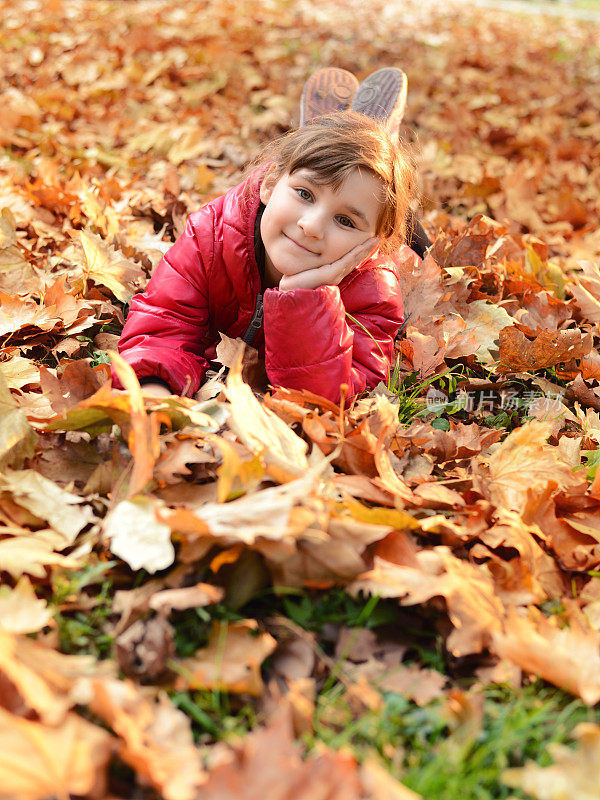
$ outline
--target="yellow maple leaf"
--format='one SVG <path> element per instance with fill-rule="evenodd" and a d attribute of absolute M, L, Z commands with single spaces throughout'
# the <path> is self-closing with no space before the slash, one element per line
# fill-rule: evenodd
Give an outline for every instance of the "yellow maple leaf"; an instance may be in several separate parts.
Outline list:
<path fill-rule="evenodd" d="M 109 289 L 117 299 L 123 302 L 128 302 L 139 287 L 143 274 L 141 266 L 130 260 L 109 247 L 99 236 L 87 231 L 79 231 L 79 237 L 83 248 L 85 259 L 84 274 L 96 283 Z"/>

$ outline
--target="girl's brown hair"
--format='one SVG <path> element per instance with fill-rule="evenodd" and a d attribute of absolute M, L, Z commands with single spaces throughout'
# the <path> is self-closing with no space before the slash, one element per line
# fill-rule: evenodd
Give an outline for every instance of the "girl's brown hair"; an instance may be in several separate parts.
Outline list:
<path fill-rule="evenodd" d="M 385 197 L 376 231 L 381 240 L 380 250 L 390 253 L 404 242 L 406 237 L 406 222 L 409 205 L 414 193 L 415 171 L 412 157 L 406 145 L 392 139 L 382 124 L 357 112 L 345 111 L 316 118 L 300 128 L 268 144 L 254 164 L 274 164 L 274 177 L 277 181 L 285 174 L 291 174 L 301 169 L 311 170 L 314 182 L 330 185 L 336 191 L 353 169 L 367 170 L 380 179 L 385 190 Z"/>

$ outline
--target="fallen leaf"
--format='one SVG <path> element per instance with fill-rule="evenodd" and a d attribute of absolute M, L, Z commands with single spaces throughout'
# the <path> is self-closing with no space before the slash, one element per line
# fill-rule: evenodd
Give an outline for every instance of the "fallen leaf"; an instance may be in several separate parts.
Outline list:
<path fill-rule="evenodd" d="M 438 546 L 432 550 L 424 550 L 416 553 L 417 567 L 389 563 L 375 556 L 373 569 L 361 575 L 347 587 L 347 591 L 355 597 L 361 592 L 384 597 L 397 597 L 403 605 L 414 605 L 426 602 L 437 595 L 445 598 L 449 616 L 454 628 L 448 639 L 447 647 L 456 657 L 480 651 L 490 643 L 492 632 L 500 630 L 504 611 L 502 604 L 494 594 L 491 578 L 483 568 L 461 561 L 452 555 L 447 548 Z"/>
<path fill-rule="evenodd" d="M 0 708 L 0 771 L 1 793 L 7 798 L 18 798 L 22 800 L 45 800 L 49 797 L 69 797 L 73 795 L 86 795 L 94 790 L 101 780 L 114 747 L 111 735 L 101 728 L 70 712 L 59 726 L 49 727 L 41 723 L 19 718 Z"/>
<path fill-rule="evenodd" d="M 116 298 L 122 302 L 129 302 L 133 294 L 139 289 L 143 273 L 140 265 L 126 258 L 122 254 L 108 246 L 101 237 L 88 231 L 80 230 L 79 237 L 84 256 L 84 275 L 93 280 L 96 284 L 104 286 L 109 289 Z"/>
<path fill-rule="evenodd" d="M 540 492 L 550 484 L 560 488 L 574 486 L 581 482 L 581 477 L 576 477 L 568 466 L 559 460 L 557 449 L 545 443 L 553 423 L 533 420 L 514 430 L 488 459 L 488 469 L 486 473 L 481 466 L 477 473 L 477 482 L 484 496 L 497 507 L 522 512 L 530 492 Z"/>
<path fill-rule="evenodd" d="M 200 751 L 195 747 L 189 719 L 185 714 L 174 707 L 164 693 L 160 695 L 158 701 L 149 700 L 130 680 L 115 680 L 101 679 L 92 682 L 93 699 L 89 703 L 90 709 L 102 719 L 118 736 L 119 756 L 135 770 L 136 774 L 150 783 L 167 800 L 197 800 L 200 786 L 205 782 L 205 776 L 201 763 Z"/>
<path fill-rule="evenodd" d="M 14 355 L 6 361 L 0 361 L 0 373 L 4 378 L 9 389 L 19 389 L 30 384 L 39 384 L 40 376 L 40 371 L 32 360 L 18 355 Z"/>
<path fill-rule="evenodd" d="M 131 409 L 127 435 L 128 445 L 132 455 L 134 464 L 127 490 L 127 497 L 132 497 L 144 489 L 152 478 L 154 465 L 159 455 L 160 449 L 158 441 L 159 417 L 156 413 L 146 414 L 144 401 L 138 379 L 130 365 L 117 352 L 110 352 L 110 356 L 113 367 L 122 385 L 129 394 Z"/>
<path fill-rule="evenodd" d="M 21 535 L 0 540 L 0 564 L 4 570 L 10 573 L 13 577 L 18 578 L 25 573 L 37 578 L 46 578 L 45 566 L 59 565 L 67 569 L 76 569 L 80 567 L 80 563 L 76 558 L 62 556 L 54 551 L 54 543 L 40 531 L 29 536 Z"/>
<path fill-rule="evenodd" d="M 115 639 L 114 650 L 115 659 L 121 671 L 129 677 L 138 679 L 141 683 L 156 682 L 165 672 L 169 661 L 175 654 L 174 631 L 163 616 L 156 616 L 147 620 L 139 620 L 135 622 Z"/>
<path fill-rule="evenodd" d="M 260 669 L 263 662 L 276 648 L 276 641 L 267 633 L 258 633 L 258 626 L 255 620 L 242 620 L 234 623 L 214 623 L 207 646 L 199 650 L 190 658 L 179 660 L 177 667 L 179 675 L 176 681 L 176 686 L 179 690 L 190 689 L 211 689 L 236 693 L 246 693 L 260 697 L 263 687 Z"/>
<path fill-rule="evenodd" d="M 511 787 L 520 789 L 537 800 L 562 800 L 573 797 L 579 800 L 598 800 L 600 793 L 596 773 L 600 750 L 600 726 L 584 722 L 575 727 L 572 734 L 578 744 L 574 749 L 557 742 L 550 742 L 547 749 L 555 763 L 545 768 L 532 761 L 528 761 L 524 767 L 508 769 L 502 773 L 502 781 Z"/>
<path fill-rule="evenodd" d="M 309 465 L 306 456 L 307 444 L 291 430 L 279 417 L 258 401 L 247 384 L 243 383 L 241 376 L 241 363 L 242 353 L 230 371 L 227 381 L 226 394 L 230 404 L 231 426 L 242 442 L 254 453 L 259 454 L 263 452 L 266 460 L 282 467 L 285 472 L 295 476 L 302 474 Z"/>
<path fill-rule="evenodd" d="M 210 605 L 222 601 L 224 594 L 223 588 L 205 583 L 199 583 L 193 586 L 184 587 L 177 589 L 165 589 L 154 593 L 149 600 L 148 606 L 162 614 L 169 614 L 173 611 Z"/>
<path fill-rule="evenodd" d="M 118 503 L 103 522 L 103 534 L 108 539 L 111 552 L 123 559 L 134 570 L 145 569 L 151 573 L 164 569 L 173 563 L 175 556 L 174 548 L 171 542 L 171 528 L 159 519 L 156 512 L 163 506 L 160 502 L 150 498 L 138 497 L 131 500 L 125 500 Z"/>
<path fill-rule="evenodd" d="M 587 704 L 592 705 L 600 700 L 600 633 L 585 625 L 585 616 L 578 614 L 571 627 L 559 628 L 555 620 L 547 619 L 534 607 L 530 607 L 528 616 L 520 616 L 514 609 L 510 610 L 502 629 L 492 633 L 492 650 L 498 655 L 516 664 L 524 670 L 532 673 L 565 690 L 582 698 Z"/>
<path fill-rule="evenodd" d="M 496 360 L 491 351 L 496 351 L 501 331 L 505 328 L 514 324 L 514 319 L 500 306 L 496 306 L 481 299 L 468 304 L 468 311 L 464 318 L 466 325 L 465 334 L 472 334 L 478 344 L 474 352 L 478 360 L 485 364 L 493 364 Z"/>
<path fill-rule="evenodd" d="M 374 682 L 381 691 L 395 692 L 411 700 L 420 706 L 424 706 L 436 698 L 443 696 L 447 680 L 446 676 L 434 670 L 425 669 L 416 664 L 398 666 Z"/>
<path fill-rule="evenodd" d="M 4 376 L 0 373 L 0 468 L 11 465 L 16 467 L 21 465 L 25 459 L 32 456 L 34 452 L 36 437 L 35 432 L 28 423 L 26 415 L 19 409 L 10 392 Z"/>
<path fill-rule="evenodd" d="M 532 371 L 549 368 L 557 364 L 586 356 L 592 348 L 592 334 L 583 335 L 578 329 L 564 331 L 543 331 L 532 342 L 519 330 L 514 326 L 505 328 L 500 331 L 499 358 L 502 369 L 520 372 Z"/>
<path fill-rule="evenodd" d="M 266 800 L 284 800 L 292 797 L 296 800 L 314 800 L 321 797 L 330 800 L 359 800 L 363 796 L 356 761 L 350 754 L 321 747 L 303 760 L 301 748 L 294 742 L 291 710 L 288 706 L 283 708 L 267 727 L 258 728 L 250 734 L 218 764 L 210 769 L 207 781 L 198 794 L 198 800 L 252 800 L 257 797 Z"/>
<path fill-rule="evenodd" d="M 53 530 L 59 533 L 63 539 L 62 546 L 55 549 L 63 549 L 72 544 L 85 526 L 94 521 L 95 517 L 90 507 L 83 504 L 82 498 L 62 489 L 54 483 L 33 470 L 6 470 L 0 477 L 0 488 L 11 493 L 15 501 L 33 514 L 49 523 Z"/>
<path fill-rule="evenodd" d="M 4 586 L 0 586 L 0 627 L 7 631 L 14 633 L 32 633 L 40 630 L 47 625 L 52 618 L 52 612 L 48 607 L 46 601 L 42 599 L 38 599 L 28 578 L 22 576 L 14 589 Z"/>

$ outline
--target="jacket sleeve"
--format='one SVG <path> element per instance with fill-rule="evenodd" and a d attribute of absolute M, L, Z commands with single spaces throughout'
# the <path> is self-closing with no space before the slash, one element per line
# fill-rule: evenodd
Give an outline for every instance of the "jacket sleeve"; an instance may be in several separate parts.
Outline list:
<path fill-rule="evenodd" d="M 398 278 L 393 265 L 368 268 L 361 267 L 337 286 L 322 286 L 315 289 L 298 289 L 287 292 L 266 290 L 264 300 L 265 356 L 268 379 L 275 386 L 308 390 L 337 403 L 340 399 L 340 387 L 343 382 L 348 385 L 349 398 L 386 380 L 393 353 L 395 336 L 403 320 L 403 308 Z"/>
<path fill-rule="evenodd" d="M 189 218 L 184 232 L 159 263 L 145 291 L 133 298 L 127 320 L 118 345 L 119 352 L 132 367 L 139 378 L 150 376 L 161 378 L 177 394 L 190 396 L 195 393 L 203 380 L 208 364 L 202 353 L 202 342 L 208 327 L 208 295 L 206 267 L 212 257 L 212 212 L 206 211 L 206 225 L 194 226 Z M 120 389 L 120 383 L 113 369 L 113 384 Z"/>

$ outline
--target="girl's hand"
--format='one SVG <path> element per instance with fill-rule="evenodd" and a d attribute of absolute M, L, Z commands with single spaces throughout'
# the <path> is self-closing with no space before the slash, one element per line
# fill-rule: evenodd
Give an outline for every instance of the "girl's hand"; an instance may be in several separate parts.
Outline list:
<path fill-rule="evenodd" d="M 354 248 L 335 262 L 316 268 L 310 269 L 292 276 L 283 276 L 279 283 L 279 291 L 288 291 L 299 288 L 313 289 L 323 285 L 337 285 L 357 266 L 376 251 L 379 244 L 379 239 L 375 237 Z"/>
<path fill-rule="evenodd" d="M 149 398 L 171 397 L 172 393 L 167 387 L 160 383 L 147 382 L 141 386 L 142 395 Z"/>
<path fill-rule="evenodd" d="M 169 397 L 173 393 L 162 384 L 149 382 L 141 386 L 141 392 L 144 397 L 152 398 Z M 113 388 L 111 393 L 114 395 L 125 394 L 128 390 Z"/>

